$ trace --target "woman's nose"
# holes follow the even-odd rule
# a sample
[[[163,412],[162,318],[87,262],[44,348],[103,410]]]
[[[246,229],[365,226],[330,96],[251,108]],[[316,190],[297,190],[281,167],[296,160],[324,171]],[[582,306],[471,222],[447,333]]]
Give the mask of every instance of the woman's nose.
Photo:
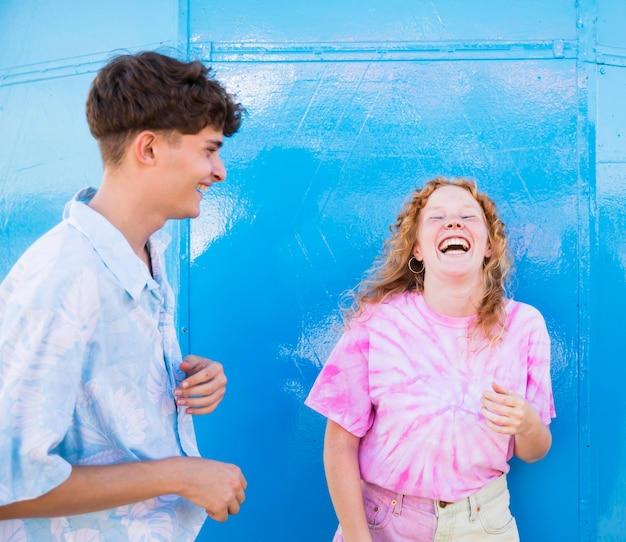
[[[457,219],[450,219],[446,224],[446,228],[449,229],[463,229],[463,222]]]

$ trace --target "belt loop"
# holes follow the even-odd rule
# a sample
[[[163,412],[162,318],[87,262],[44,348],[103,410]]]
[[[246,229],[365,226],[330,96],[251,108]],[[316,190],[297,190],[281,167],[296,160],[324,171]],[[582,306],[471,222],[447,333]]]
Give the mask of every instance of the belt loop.
[[[475,495],[473,494],[468,497],[470,512],[470,516],[469,518],[472,523],[477,519],[477,514],[479,509],[477,505]]]
[[[398,493],[395,497],[391,502],[391,503],[393,507],[393,512],[394,516],[398,517],[401,515],[404,496],[403,494]]]

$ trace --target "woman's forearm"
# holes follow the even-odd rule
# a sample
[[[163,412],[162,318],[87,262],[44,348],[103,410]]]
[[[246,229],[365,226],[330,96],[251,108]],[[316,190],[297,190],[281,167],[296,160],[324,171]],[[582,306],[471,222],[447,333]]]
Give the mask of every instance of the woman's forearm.
[[[524,461],[529,463],[537,461],[543,458],[548,452],[551,446],[552,440],[551,434],[549,426],[546,426],[539,422],[524,432],[519,433],[514,436],[515,441],[514,446],[515,456]]]
[[[327,424],[324,448],[324,462],[328,486],[332,501],[342,529],[345,542],[372,542],[364,511],[358,454],[360,439],[347,431],[330,419]]]

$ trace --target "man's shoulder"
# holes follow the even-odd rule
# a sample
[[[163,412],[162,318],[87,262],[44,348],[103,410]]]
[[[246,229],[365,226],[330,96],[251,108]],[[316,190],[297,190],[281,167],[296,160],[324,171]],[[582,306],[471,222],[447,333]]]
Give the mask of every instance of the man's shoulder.
[[[30,265],[40,262],[46,266],[59,263],[61,269],[70,270],[71,265],[81,263],[86,264],[93,259],[94,252],[91,244],[87,238],[67,221],[62,221],[36,240],[24,253],[17,262],[26,262]]]
[[[21,288],[26,287],[35,288],[40,283],[44,283],[47,289],[57,288],[83,271],[89,268],[94,268],[98,263],[98,259],[89,241],[75,228],[64,221],[58,224],[35,241],[22,255],[13,266],[4,280],[2,286],[6,287]]]

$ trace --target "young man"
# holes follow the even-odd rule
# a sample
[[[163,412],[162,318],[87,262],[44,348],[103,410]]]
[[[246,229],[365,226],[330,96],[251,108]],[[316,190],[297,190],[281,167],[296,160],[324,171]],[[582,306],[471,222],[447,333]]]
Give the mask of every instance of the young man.
[[[167,220],[197,217],[203,191],[227,176],[219,154],[223,139],[238,131],[242,109],[200,62],[186,63],[152,52],[116,57],[97,74],[87,98],[87,120],[102,154],[104,173],[99,190],[83,189],[66,206],[63,221],[31,246],[13,268],[0,287],[0,539],[16,541],[70,540],[109,541],[146,540],[178,541],[194,540],[207,514],[218,522],[239,511],[247,482],[237,466],[199,458],[191,415],[211,413],[224,396],[226,380],[221,364],[191,354],[182,360],[175,332],[173,294],[165,275],[161,229]]]

